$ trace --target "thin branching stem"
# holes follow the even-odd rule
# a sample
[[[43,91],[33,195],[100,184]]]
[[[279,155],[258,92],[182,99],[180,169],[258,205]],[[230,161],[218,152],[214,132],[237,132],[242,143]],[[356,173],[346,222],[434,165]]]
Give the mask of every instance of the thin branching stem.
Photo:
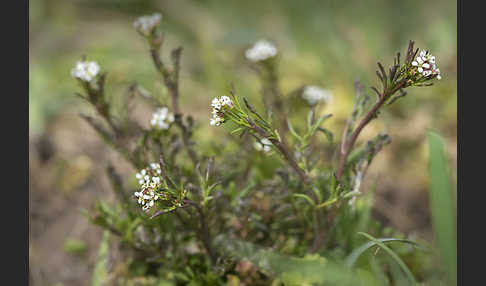
[[[211,245],[211,242],[209,229],[207,223],[207,218],[201,206],[196,202],[191,200],[185,199],[183,202],[195,208],[198,213],[200,222],[200,228],[198,234],[198,236],[207,252],[210,258],[213,265],[217,262],[216,261],[217,257],[216,257]]]
[[[272,142],[272,143],[282,154],[291,167],[296,171],[300,178],[304,183],[308,183],[309,179],[304,170],[300,167],[299,167],[297,163],[293,157],[284,143],[276,139],[271,137],[261,128],[254,123],[253,120],[248,117],[246,119],[249,124],[254,131],[264,138],[266,138]]]
[[[383,105],[387,98],[386,94],[382,94],[378,100],[363,118],[359,123],[356,128],[351,135],[348,142],[346,136],[347,130],[345,130],[344,136],[341,149],[336,177],[338,181],[340,181],[346,164],[347,158],[357,139],[359,135],[364,128],[375,116],[379,108]]]
[[[179,105],[178,101],[179,95],[178,85],[179,75],[180,59],[182,48],[180,47],[173,51],[172,55],[174,66],[173,77],[171,77],[171,73],[160,59],[159,51],[154,48],[151,48],[151,54],[155,67],[159,71],[163,78],[164,83],[168,90],[171,97],[172,109],[175,115],[175,119],[176,125],[180,128],[182,136],[183,143],[194,166],[196,166],[198,161],[197,155],[190,145],[189,131],[182,121],[183,116],[179,109]]]

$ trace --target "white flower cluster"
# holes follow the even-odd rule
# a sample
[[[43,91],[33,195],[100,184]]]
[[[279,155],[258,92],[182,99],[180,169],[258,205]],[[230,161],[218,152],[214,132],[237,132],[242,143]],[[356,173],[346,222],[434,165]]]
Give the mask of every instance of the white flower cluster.
[[[440,80],[441,79],[440,70],[436,67],[435,60],[435,56],[431,55],[428,51],[422,50],[416,58],[412,63],[412,66],[417,67],[417,71],[424,77],[433,75],[437,75],[436,79]]]
[[[213,117],[210,120],[210,125],[213,126],[218,126],[224,123],[224,108],[227,107],[230,109],[234,107],[234,105],[230,98],[227,96],[222,96],[219,98],[214,98],[212,101],[211,106],[213,107],[212,114]]]
[[[169,129],[171,123],[174,122],[174,115],[170,112],[169,111],[167,107],[161,107],[163,108],[158,108],[153,114],[150,123],[151,126],[160,129],[165,130]]]
[[[306,86],[304,89],[302,97],[311,105],[314,105],[320,102],[327,103],[325,104],[331,103],[333,98],[330,91],[321,88],[316,86]]]
[[[149,15],[140,17],[135,21],[134,20],[133,26],[141,33],[147,36],[151,34],[153,29],[159,24],[162,18],[162,15],[158,13],[154,13],[153,15]]]
[[[265,60],[276,55],[278,52],[277,48],[271,43],[265,40],[258,40],[250,49],[246,50],[245,54],[246,58],[250,60],[251,61],[256,62]]]
[[[142,205],[142,209],[145,211],[149,210],[155,203],[159,199],[160,195],[158,191],[162,181],[160,164],[158,163],[151,163],[149,167],[143,169],[138,173],[136,174],[136,178],[139,179],[139,183],[141,186],[140,192],[135,192],[134,195],[138,200],[138,204]]]
[[[272,143],[269,139],[265,138],[264,138],[259,141],[261,142],[254,142],[254,148],[258,151],[260,151],[264,153],[268,153],[272,150],[271,147]]]
[[[151,163],[150,166],[142,170],[136,174],[136,178],[139,180],[139,184],[142,186],[146,184],[149,185],[151,182],[160,183],[160,177],[161,171],[160,164],[158,163]]]
[[[74,78],[84,80],[82,81],[90,82],[95,78],[98,73],[100,69],[99,65],[96,62],[92,61],[79,61],[75,64],[77,65],[72,69],[71,73]]]

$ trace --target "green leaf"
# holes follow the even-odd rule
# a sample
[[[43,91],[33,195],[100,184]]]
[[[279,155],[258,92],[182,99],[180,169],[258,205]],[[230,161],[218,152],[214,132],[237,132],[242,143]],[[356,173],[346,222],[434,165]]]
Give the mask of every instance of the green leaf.
[[[442,138],[435,132],[429,131],[428,136],[429,154],[430,202],[433,226],[442,262],[451,280],[455,282],[457,278],[456,227],[455,214],[451,181],[449,174],[447,162],[444,152],[444,144]]]
[[[314,186],[312,189],[315,194],[316,194],[318,201],[319,204],[321,202],[323,198],[322,199],[322,194],[320,190],[316,187]]]
[[[333,115],[331,114],[327,114],[322,116],[315,122],[315,123],[312,127],[312,128],[309,132],[310,137],[314,136],[313,135],[320,126],[324,120],[325,120],[331,117]]]
[[[77,255],[83,255],[86,251],[87,247],[84,241],[69,238],[65,240],[64,245],[64,251],[70,254]]]
[[[220,243],[222,247],[240,259],[250,261],[264,273],[273,276],[283,282],[285,286],[320,285],[327,283],[326,285],[361,285],[359,278],[353,271],[345,266],[329,260],[317,254],[309,254],[301,258],[281,254],[254,244],[229,237],[225,235],[221,235],[217,239]]]
[[[244,127],[240,127],[238,128],[237,128],[231,131],[230,133],[231,135],[240,131],[245,130],[245,128]]]
[[[360,232],[357,233],[364,236],[367,238],[372,241],[388,253],[399,266],[406,275],[409,280],[414,284],[416,284],[417,283],[415,278],[407,266],[400,258],[395,252],[388,247],[382,242],[377,239],[366,233]]]
[[[110,231],[105,230],[101,241],[96,262],[92,278],[91,286],[104,286],[106,281],[107,273],[107,263],[108,259],[109,241]]]
[[[131,222],[125,231],[124,238],[124,240],[129,241],[127,242],[132,243],[133,241],[133,233],[136,227],[142,223],[143,222],[141,218],[139,217],[136,218]]]
[[[306,200],[313,206],[315,206],[315,202],[308,196],[304,194],[293,194],[294,197],[302,198]]]
[[[361,255],[362,254],[367,250],[371,248],[376,245],[378,244],[374,241],[370,241],[357,248],[346,258],[345,262],[347,266],[352,267]],[[410,244],[421,250],[425,251],[429,251],[428,249],[414,241],[405,239],[389,238],[384,238],[380,239],[376,239],[380,242],[385,243],[394,242],[398,242]]]
[[[328,140],[332,145],[334,141],[333,142],[334,137],[333,133],[327,129],[320,127],[318,127],[317,131],[319,131],[323,132],[326,136]]]
[[[337,202],[337,198],[332,198],[334,199],[330,199],[325,202],[320,204],[316,206],[316,209],[322,208],[328,206]]]
[[[291,134],[292,135],[298,140],[300,141],[298,142],[302,142],[303,140],[301,136],[297,134],[297,133],[293,128],[291,123],[290,120],[287,120],[288,128]]]

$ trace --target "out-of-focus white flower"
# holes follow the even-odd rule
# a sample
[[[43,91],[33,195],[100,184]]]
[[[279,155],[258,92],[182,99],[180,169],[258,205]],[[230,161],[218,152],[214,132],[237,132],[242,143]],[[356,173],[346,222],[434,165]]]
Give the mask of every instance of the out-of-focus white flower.
[[[140,185],[149,184],[156,178],[160,178],[161,171],[160,164],[158,163],[151,163],[150,166],[145,168],[141,170],[135,175],[138,180]],[[161,182],[157,179],[155,179],[156,181]]]
[[[428,51],[422,50],[419,54],[411,64],[416,68],[416,71],[425,77],[434,76],[439,80],[441,79],[440,70],[436,65],[435,56],[431,55]]]
[[[259,141],[254,142],[254,148],[258,151],[260,151],[264,153],[269,153],[272,149],[271,147],[272,143],[269,139],[265,138],[264,138]]]
[[[72,69],[71,73],[74,78],[80,79],[87,82],[91,82],[95,78],[98,73],[100,69],[99,65],[96,62],[92,61],[79,61],[75,64],[77,65]]]
[[[137,202],[141,205],[143,210],[146,211],[151,208],[160,197],[160,188],[162,183],[160,163],[151,163],[149,167],[147,167],[136,174],[136,178],[139,179],[139,183],[141,186],[141,190],[133,193],[136,198],[137,198]]]
[[[245,54],[246,58],[250,60],[251,61],[256,62],[265,60],[276,55],[278,52],[277,48],[270,42],[266,40],[259,40],[250,48],[246,50]]]
[[[159,24],[163,16],[159,13],[155,13],[153,14],[139,17],[136,21],[133,22],[133,26],[141,33],[147,36],[149,36],[152,32],[155,27]]]
[[[214,98],[212,101],[211,106],[213,107],[212,112],[212,117],[210,120],[210,125],[213,126],[218,126],[225,122],[224,116],[224,113],[225,109],[231,109],[235,106],[231,100],[228,96],[222,96],[219,98]]]
[[[223,122],[225,121],[220,117],[213,117],[215,118],[211,118],[210,121],[210,125],[213,126],[218,126]]]
[[[322,102],[326,104],[331,103],[333,98],[330,91],[321,88],[316,86],[306,86],[304,89],[302,97],[311,105],[314,105],[320,102]]]
[[[162,129],[160,130],[165,130],[169,129],[171,123],[174,122],[174,115],[170,112],[169,111],[167,107],[157,108],[156,112],[153,113],[152,118],[150,121],[150,125],[155,128]]]

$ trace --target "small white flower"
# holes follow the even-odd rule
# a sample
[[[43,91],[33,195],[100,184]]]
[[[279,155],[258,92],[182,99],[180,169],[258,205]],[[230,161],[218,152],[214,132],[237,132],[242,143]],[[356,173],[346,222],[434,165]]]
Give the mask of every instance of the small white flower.
[[[259,142],[257,141],[253,143],[254,148],[258,151],[260,151],[267,154],[273,149],[271,148],[272,142],[266,138],[264,138],[259,141]]]
[[[213,126],[218,126],[220,125],[222,120],[220,119],[222,118],[217,117],[215,118],[211,118],[210,121],[210,125]]]
[[[422,50],[419,54],[419,56],[412,62],[412,66],[417,67],[416,71],[422,75],[423,77],[427,77],[435,75],[438,80],[440,80],[441,79],[440,72],[436,65],[435,56],[431,55],[428,51]]]
[[[161,170],[160,167],[160,163],[153,163],[149,164],[149,166],[136,173],[136,178],[144,178],[139,180],[141,190],[134,192],[134,196],[137,198],[137,202],[141,205],[143,210],[146,211],[150,209],[154,205],[154,201],[158,200],[161,194],[159,193],[161,188],[162,179],[159,175]]]
[[[245,55],[248,60],[255,62],[262,61],[274,56],[278,53],[277,49],[273,44],[266,40],[258,40],[250,49],[246,50]]]
[[[265,138],[263,138],[262,140],[261,138],[261,143],[265,145],[271,145],[272,143],[269,139]]]
[[[74,78],[84,80],[82,81],[90,82],[94,79],[98,73],[100,69],[99,65],[96,62],[92,61],[79,61],[75,64],[77,65],[72,69],[71,73]]]
[[[224,122],[224,118],[223,114],[225,109],[231,109],[235,106],[234,105],[231,99],[227,96],[220,96],[222,97],[218,98],[217,97],[213,99],[211,105],[213,108],[211,114],[212,112],[212,117],[210,120],[210,125],[213,126],[219,126]]]
[[[170,125],[170,123],[174,122],[174,116],[173,114],[169,112],[167,107],[157,108],[156,112],[153,113],[152,118],[150,121],[150,125],[155,128],[163,130],[165,130],[169,129]]]
[[[162,15],[158,13],[154,13],[153,15],[149,15],[140,17],[135,21],[133,22],[133,26],[141,33],[147,36],[149,36],[152,32],[155,27],[159,24],[162,18]]]
[[[302,95],[304,98],[310,105],[314,105],[320,102],[327,103],[325,104],[331,103],[333,98],[330,91],[321,88],[316,86],[307,86],[304,88],[303,95]]]
[[[219,99],[216,96],[212,101],[211,105],[214,109],[218,109],[221,108],[221,104]]]

